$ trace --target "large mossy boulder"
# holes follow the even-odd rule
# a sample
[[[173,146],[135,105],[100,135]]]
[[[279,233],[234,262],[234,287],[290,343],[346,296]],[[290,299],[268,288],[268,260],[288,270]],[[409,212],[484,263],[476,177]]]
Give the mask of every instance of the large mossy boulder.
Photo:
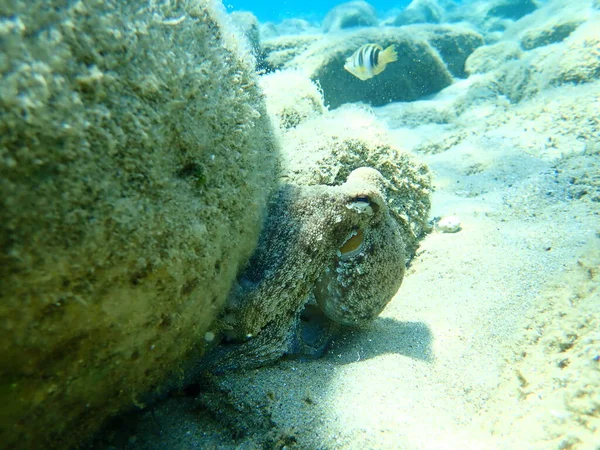
[[[139,403],[144,394],[180,373],[180,363],[202,352],[205,339],[210,340],[213,320],[220,310],[236,274],[255,248],[269,192],[277,179],[277,149],[252,65],[240,56],[234,36],[223,20],[222,6],[210,0],[179,2],[23,1],[0,5],[0,327],[2,335],[0,346],[0,440],[3,448],[68,448],[98,428],[111,415]]]

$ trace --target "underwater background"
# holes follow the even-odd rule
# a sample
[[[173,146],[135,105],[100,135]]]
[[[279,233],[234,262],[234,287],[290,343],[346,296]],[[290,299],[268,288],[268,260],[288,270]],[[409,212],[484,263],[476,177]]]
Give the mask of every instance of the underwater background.
[[[443,0],[319,2],[12,0],[0,2],[0,445],[7,449],[396,449],[553,449],[598,450],[600,441],[600,0]]]
[[[299,18],[311,21],[318,21],[322,20],[329,10],[342,2],[334,0],[321,1],[313,0],[304,2],[294,1],[286,1],[274,2],[243,0],[224,1],[225,7],[231,11],[251,11],[261,22],[272,21],[278,21],[291,18]],[[392,9],[401,9],[409,4],[411,0],[395,1],[384,0],[368,2],[380,13],[385,13]]]

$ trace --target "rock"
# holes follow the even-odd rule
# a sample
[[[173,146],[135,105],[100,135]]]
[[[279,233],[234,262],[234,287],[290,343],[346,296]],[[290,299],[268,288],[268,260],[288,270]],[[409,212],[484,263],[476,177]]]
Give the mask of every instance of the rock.
[[[485,44],[483,38],[480,34],[465,26],[457,25],[447,25],[429,26],[425,25],[419,33],[427,42],[437,50],[442,58],[451,74],[456,77],[464,78],[468,75],[465,71],[465,62],[470,55],[478,48]]]
[[[555,175],[559,183],[564,186],[569,199],[594,202],[596,203],[600,202],[600,178],[598,175],[600,172],[600,139],[586,141],[586,150],[581,154],[573,154],[562,157],[555,166]]]
[[[284,36],[262,41],[262,52],[264,60],[267,66],[267,71],[278,70],[284,68],[286,64],[309,49],[311,45],[322,40],[322,35],[310,35]]]
[[[546,51],[542,50],[532,53],[525,53],[521,50],[531,50],[564,41],[582,24],[589,20],[591,16],[589,5],[583,4],[575,5],[567,0],[554,0],[547,3],[528,16],[524,17],[507,27],[502,40],[494,44],[479,48],[471,54],[466,63],[466,69],[469,74],[482,73],[487,73],[499,68],[512,60],[524,58],[532,64],[545,65],[538,60],[544,59],[546,52],[549,56],[557,52],[562,54],[564,47],[554,47]],[[510,65],[511,69],[522,66],[519,70],[527,72],[529,66],[513,61]],[[579,50],[575,50],[575,54],[579,54]],[[536,76],[534,70],[531,75]]]
[[[309,119],[324,113],[325,108],[321,91],[309,78],[297,71],[287,70],[272,73],[261,77],[260,83],[267,100],[267,111],[278,129],[283,132],[295,127]],[[295,89],[289,89],[290,84]]]
[[[519,59],[523,55],[523,51],[517,42],[511,41],[501,41],[494,44],[480,47],[475,50],[467,59],[465,63],[465,72],[470,75],[490,72],[502,66],[508,61]]]
[[[518,20],[524,16],[533,12],[537,9],[537,3],[533,0],[496,0],[490,2],[490,6],[486,13],[490,16],[514,20]]]
[[[315,42],[305,51],[287,63],[284,67],[302,70],[321,86],[326,104],[333,109],[345,103],[363,102],[378,106],[397,101],[410,101],[437,92],[452,83],[452,77],[436,50],[411,27],[395,28],[387,27],[379,29],[364,29],[341,36],[330,36]],[[366,43],[377,43],[383,47],[394,45],[399,57],[397,61],[389,64],[382,73],[366,81],[362,81],[343,69],[344,63],[356,50]]]
[[[503,39],[519,41],[523,49],[528,50],[562,41],[566,38],[580,25],[590,19],[592,13],[588,2],[580,2],[574,3],[568,0],[553,0],[541,5],[537,10],[515,22],[506,29]]]
[[[267,223],[257,250],[233,291],[224,317],[226,341],[204,360],[206,369],[218,372],[230,369],[258,367],[274,361],[286,353],[314,354],[319,351],[314,342],[321,344],[336,325],[355,326],[373,320],[395,294],[402,280],[406,261],[411,259],[421,238],[427,229],[431,187],[428,169],[391,145],[383,129],[377,125],[373,116],[356,109],[343,109],[311,119],[284,133],[282,138],[285,157],[282,161],[284,183],[272,201]]]
[[[326,32],[333,32],[348,28],[361,27],[369,27],[378,25],[377,15],[375,9],[368,3],[364,1],[349,1],[351,2],[342,3],[333,8],[326,16],[323,22],[323,30]]]
[[[459,22],[464,21],[468,22],[480,30],[486,33],[486,42],[494,42],[500,38],[502,32],[515,21],[533,12],[537,9],[537,4],[532,0],[471,0],[461,4],[448,14],[447,20],[451,22]]]
[[[375,110],[375,114],[382,120],[392,129],[402,128],[411,129],[431,124],[447,124],[455,118],[455,114],[452,108],[443,103],[434,105],[429,100],[419,100],[412,102],[399,102],[379,107]]]
[[[442,0],[441,2],[437,0],[414,0],[403,10],[402,10],[391,24],[395,26],[401,26],[422,23],[439,23],[443,21],[445,14],[445,8],[448,7],[454,6],[454,2],[450,0]]]
[[[566,38],[583,22],[576,21],[567,21],[565,22],[558,22],[548,27],[527,30],[521,38],[521,46],[526,50],[530,50],[539,47],[563,41]]]
[[[528,52],[519,60],[509,62],[499,69],[500,73],[499,77],[504,87],[504,93],[513,101],[519,101],[525,98],[530,98],[545,88],[567,84],[580,84],[594,81],[600,77],[600,60],[598,56],[600,49],[600,37],[597,31],[600,24],[600,19],[596,17],[582,25],[566,39],[560,43],[537,48]]]
[[[309,21],[302,19],[292,18],[290,19],[286,19],[279,23],[268,22],[260,26],[261,39],[270,39],[287,35],[298,35],[308,33],[315,33],[319,31],[319,28],[314,26]]]
[[[110,415],[139,405],[145,393],[160,386],[167,378],[180,376],[180,363],[200,353],[237,274],[256,246],[268,197],[278,177],[276,146],[252,64],[242,58],[219,3],[210,1],[168,2],[111,2],[15,1],[9,14],[0,19],[0,83],[2,115],[0,121],[0,325],[3,337],[0,345],[2,406],[0,440],[5,448],[71,448],[103,424]]]

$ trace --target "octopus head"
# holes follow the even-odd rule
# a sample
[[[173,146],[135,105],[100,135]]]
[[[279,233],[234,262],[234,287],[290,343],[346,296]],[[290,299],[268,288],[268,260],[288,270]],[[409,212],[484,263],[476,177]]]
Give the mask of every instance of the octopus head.
[[[357,325],[370,321],[378,316],[397,291],[402,281],[405,269],[405,250],[399,226],[390,214],[383,195],[384,179],[377,170],[369,168],[359,168],[352,172],[342,187],[351,200],[347,203],[347,207],[357,212],[358,220],[353,230],[347,235],[341,237],[337,251],[331,262],[317,280],[313,289],[313,293],[320,308],[329,319],[344,325]]]

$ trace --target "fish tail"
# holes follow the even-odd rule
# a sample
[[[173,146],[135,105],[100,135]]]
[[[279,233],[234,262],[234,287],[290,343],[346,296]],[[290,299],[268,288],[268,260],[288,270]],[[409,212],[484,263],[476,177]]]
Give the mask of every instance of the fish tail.
[[[398,56],[396,51],[395,50],[394,45],[391,45],[381,52],[379,62],[385,64],[396,61],[398,60]]]

